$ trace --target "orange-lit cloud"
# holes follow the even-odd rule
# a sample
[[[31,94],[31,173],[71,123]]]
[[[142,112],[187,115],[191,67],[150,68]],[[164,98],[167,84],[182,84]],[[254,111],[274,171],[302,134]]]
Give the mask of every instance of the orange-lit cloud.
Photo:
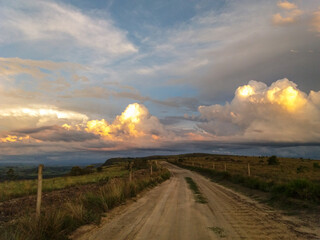
[[[285,12],[281,14],[280,13],[274,14],[272,19],[274,24],[277,25],[283,25],[292,23],[296,22],[303,12],[293,3],[286,1],[281,1],[276,5],[280,8],[285,10]]]
[[[0,113],[0,122],[7,118],[10,119],[15,118],[22,122],[26,120],[29,125],[31,117],[36,119],[28,128],[17,128],[2,134],[0,141],[8,146],[12,143],[18,143],[25,144],[29,151],[40,149],[52,149],[49,151],[60,151],[63,149],[68,151],[73,148],[94,151],[109,151],[135,148],[156,147],[160,147],[163,142],[168,141],[173,141],[177,139],[192,139],[185,134],[185,138],[176,136],[174,132],[168,130],[162,125],[157,117],[151,115],[145,105],[134,103],[128,105],[125,110],[110,123],[104,119],[98,120],[89,120],[87,116],[79,113],[43,107],[3,109]],[[69,142],[63,146],[62,142]],[[11,155],[12,149],[9,149]]]
[[[303,11],[295,4],[287,1],[280,1],[277,5],[279,8],[283,10],[283,12],[274,14],[272,18],[273,23],[280,26],[295,23],[303,19],[308,20],[304,22],[308,24],[307,29],[312,30],[310,31],[320,32],[320,11],[319,9],[314,11],[310,10],[311,9]]]
[[[255,103],[259,103],[272,104],[280,107],[290,112],[293,112],[297,110],[302,108],[307,103],[306,94],[298,90],[295,84],[291,82],[286,79],[280,80],[274,83],[266,90],[266,86],[254,81],[250,81],[248,85],[240,86],[236,91],[236,98],[242,98],[243,101],[249,101]],[[264,89],[262,93],[261,89]]]
[[[287,1],[282,1],[278,2],[277,6],[283,9],[289,10],[294,9],[298,8],[297,7],[295,4]]]
[[[311,22],[312,26],[312,27],[315,31],[320,32],[320,8],[319,10],[313,13],[312,24]]]
[[[106,139],[122,140],[123,139],[142,137],[146,136],[156,140],[160,138],[158,135],[164,132],[164,128],[157,118],[150,115],[148,109],[144,106],[137,103],[132,104],[128,105],[124,112],[120,115],[110,124],[104,119],[100,120],[92,120],[87,122],[86,127],[86,131],[99,135]]]
[[[296,84],[287,79],[283,79],[275,82],[269,87],[262,82],[250,81],[248,85],[241,86],[236,90],[234,99],[225,105],[200,106],[199,110],[201,117],[207,121],[198,125],[207,132],[217,136],[229,136],[233,139],[259,140],[274,141],[309,141],[320,140],[320,92],[311,91],[309,95],[298,89]]]
[[[10,135],[8,135],[5,137],[0,138],[0,143],[8,143],[21,142],[27,140],[31,139],[30,138],[30,136],[28,136],[28,135],[24,137],[20,136]]]

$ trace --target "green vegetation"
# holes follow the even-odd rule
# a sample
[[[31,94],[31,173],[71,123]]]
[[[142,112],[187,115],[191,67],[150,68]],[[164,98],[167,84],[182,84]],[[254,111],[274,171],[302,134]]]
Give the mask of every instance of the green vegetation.
[[[297,159],[293,158],[282,158],[275,156],[261,156],[257,157],[251,156],[238,156],[196,153],[191,154],[187,154],[163,156],[154,156],[142,158],[112,159],[112,161],[133,161],[137,159],[141,160],[148,159],[166,160],[181,166],[198,172],[209,177],[214,181],[228,181],[233,183],[240,184],[245,187],[262,191],[270,194],[272,199],[276,201],[278,200],[283,201],[290,198],[320,204],[320,196],[319,192],[320,186],[320,162],[316,160],[305,159],[301,158]],[[248,163],[250,163],[250,170],[251,176],[248,176]],[[227,164],[227,172],[224,171],[224,164]]]
[[[77,176],[89,174],[94,173],[96,171],[93,165],[90,165],[83,168],[78,167],[80,166],[76,166],[72,167],[72,168],[69,174],[71,176]],[[100,169],[99,171],[101,172]],[[98,172],[98,169],[97,170]]]
[[[215,170],[219,172],[224,172],[224,165],[226,162],[227,168],[227,172],[233,175],[248,176],[248,170],[247,166],[250,162],[251,174],[253,177],[266,182],[272,182],[281,184],[285,184],[292,180],[299,179],[305,179],[315,183],[320,183],[320,168],[314,167],[320,165],[320,161],[316,160],[299,159],[289,158],[283,158],[277,157],[279,164],[277,165],[269,165],[268,162],[269,157],[239,156],[224,155],[204,154],[184,154],[186,155],[167,156],[167,161],[172,162],[179,162],[184,165],[199,167],[213,169],[213,163],[215,166]],[[297,172],[297,169],[301,166],[305,167],[302,172]]]
[[[279,161],[277,157],[274,155],[272,156],[269,158],[268,158],[267,162],[268,160],[268,165],[279,165]]]
[[[195,196],[196,202],[204,204],[205,203],[207,203],[207,201],[200,191],[197,185],[192,178],[188,177],[185,177],[185,179],[189,185],[190,188],[193,192]]]
[[[123,166],[119,165],[113,165],[115,166],[104,167],[101,172],[94,172],[90,174],[86,175],[72,176],[68,176],[46,179],[43,180],[43,191],[47,192],[77,185],[80,185],[92,183],[103,182],[113,177],[121,177],[127,175],[128,171]],[[37,190],[37,180],[18,180],[16,181],[8,181],[0,182],[0,201],[3,201],[18,197],[35,194]]]
[[[8,180],[19,180],[36,179],[37,177],[38,167],[34,166],[25,166],[21,165],[23,166],[0,166],[0,182]],[[67,175],[71,168],[70,166],[45,166],[43,173],[43,178],[50,178]]]
[[[267,181],[254,177],[250,177],[237,174],[233,174],[229,172],[219,171],[207,168],[188,166],[177,162],[173,162],[178,166],[194,171],[198,172],[203,175],[209,178],[213,181],[221,181],[225,180],[229,181],[233,183],[240,184],[245,187],[271,193],[272,199],[275,200],[285,200],[285,198],[293,198],[302,200],[306,200],[311,202],[319,204],[320,202],[320,184],[306,179],[299,179],[291,180],[286,183],[277,183],[271,180]]]
[[[124,202],[128,198],[135,196],[139,192],[148,187],[154,186],[159,183],[166,180],[170,175],[165,171],[158,175],[150,178],[139,179],[129,183],[122,179],[113,179],[103,186],[102,186],[98,192],[92,192],[85,194],[82,199],[66,203],[60,207],[58,211],[54,209],[45,210],[38,221],[34,221],[34,216],[32,215],[27,216],[20,220],[13,226],[7,230],[4,230],[3,235],[5,239],[63,239],[67,239],[68,234],[80,226],[92,222],[99,223],[104,212],[117,206]]]
[[[297,173],[302,173],[308,171],[308,167],[300,165],[301,166],[297,167],[297,171],[296,169]]]
[[[130,182],[127,181],[127,176],[124,178],[110,178],[99,187],[98,191],[87,192],[79,198],[71,199],[63,204],[59,204],[59,207],[53,206],[42,210],[40,218],[36,221],[34,213],[30,213],[19,219],[7,225],[0,228],[0,239],[13,240],[30,240],[34,239],[41,240],[51,240],[49,239],[61,240],[68,239],[68,235],[77,228],[82,225],[90,223],[99,223],[105,212],[121,204],[127,199],[135,196],[144,189],[154,186],[170,178],[170,172],[165,169],[157,171],[151,176],[147,174],[148,169],[145,169],[143,174],[138,175]],[[108,167],[109,175],[117,176],[119,173],[119,166]],[[96,174],[91,174],[84,177],[89,177]],[[112,170],[116,172],[111,174]]]
[[[223,229],[219,227],[209,227],[209,229],[213,231],[215,233],[221,238],[225,238],[226,236]]]
[[[6,176],[7,174],[7,179],[12,180],[16,179],[16,176],[13,169],[11,168],[7,171]]]
[[[320,169],[320,167],[319,163],[315,163],[317,162],[313,163],[313,168],[318,169]]]
[[[268,165],[279,165],[279,161],[277,157],[277,156],[274,155],[268,158]]]

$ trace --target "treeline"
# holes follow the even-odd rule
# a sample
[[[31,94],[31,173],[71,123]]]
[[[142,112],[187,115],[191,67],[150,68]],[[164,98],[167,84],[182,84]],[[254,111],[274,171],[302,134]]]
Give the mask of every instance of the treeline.
[[[96,168],[92,165],[89,165],[83,168],[79,167],[80,166],[75,166],[71,168],[70,173],[67,175],[73,176],[77,176],[89,174],[96,172],[100,172],[102,171],[102,167],[100,166]]]

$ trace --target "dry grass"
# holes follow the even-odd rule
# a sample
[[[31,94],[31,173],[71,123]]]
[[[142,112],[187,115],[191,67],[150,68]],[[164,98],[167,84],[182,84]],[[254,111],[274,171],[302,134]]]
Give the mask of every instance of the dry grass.
[[[267,161],[268,157],[257,157],[235,156],[220,156],[208,155],[210,156],[177,158],[171,157],[170,161],[177,161],[186,165],[193,166],[193,162],[196,167],[213,168],[213,162],[215,165],[215,170],[220,171],[224,171],[224,163],[227,163],[227,172],[232,174],[247,175],[247,164],[250,163],[251,175],[252,176],[265,181],[272,181],[278,183],[286,183],[295,179],[306,179],[311,181],[320,183],[320,168],[315,167],[320,161],[314,160],[283,158],[279,158],[279,165],[268,165]]]
[[[78,176],[73,176],[59,177],[48,179],[43,179],[43,191],[47,192],[77,185],[89,184],[90,183],[104,182],[110,178],[117,177],[121,177],[128,174],[128,170],[126,170],[123,166],[119,165],[108,167],[104,167],[102,172],[96,172],[91,174]],[[5,201],[17,197],[25,196],[35,194],[37,190],[37,180],[20,180],[16,181],[6,181],[0,183],[0,201]]]
[[[48,240],[52,239],[57,240],[61,240],[68,239],[68,235],[77,228],[82,225],[89,223],[99,223],[102,215],[107,211],[123,203],[125,200],[134,196],[145,188],[154,186],[170,177],[170,172],[165,169],[160,171],[155,172],[152,176],[145,174],[142,176],[137,176],[133,181],[129,183],[126,178],[113,178],[101,186],[98,191],[85,193],[82,197],[49,209],[43,209],[40,217],[37,221],[34,214],[27,215],[0,229],[0,239],[9,240]]]
[[[268,165],[268,157],[256,157],[234,156],[220,156],[208,155],[206,156],[192,156],[175,158],[171,157],[170,161],[178,165],[198,172],[210,178],[215,181],[225,180],[242,185],[249,188],[260,190],[266,192],[270,192],[273,200],[289,203],[290,199],[297,199],[318,204],[320,203],[320,169],[317,164],[319,161],[312,160],[298,159],[279,158],[277,165]],[[251,176],[248,176],[248,164],[250,162]],[[225,171],[225,163],[227,167],[227,171]],[[213,170],[213,163],[215,168]]]
[[[208,202],[207,201],[206,199],[202,194],[199,189],[197,185],[192,178],[188,177],[185,177],[185,179],[187,182],[190,188],[193,192],[195,197],[196,202],[204,204]]]

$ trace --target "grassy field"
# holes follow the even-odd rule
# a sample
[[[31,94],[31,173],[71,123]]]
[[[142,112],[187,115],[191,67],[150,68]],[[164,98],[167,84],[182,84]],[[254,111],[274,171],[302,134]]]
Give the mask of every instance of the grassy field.
[[[251,176],[268,182],[283,183],[296,179],[306,179],[315,182],[320,183],[320,161],[316,160],[285,158],[278,158],[280,164],[276,165],[268,165],[268,157],[256,157],[238,156],[216,155],[208,155],[204,154],[196,155],[191,154],[189,155],[168,156],[168,161],[178,162],[185,165],[207,168],[213,169],[213,163],[215,166],[215,171],[224,171],[224,164],[227,164],[227,172],[233,174],[237,174],[245,176],[248,174],[247,164],[250,163]]]
[[[225,156],[221,155],[190,154],[186,155],[172,156],[168,157],[168,161],[180,166],[200,173],[210,178],[214,181],[219,181],[226,180],[249,188],[271,193],[273,199],[278,199],[286,201],[290,198],[295,199],[306,200],[313,203],[320,204],[320,172],[319,161],[302,159],[276,158],[276,163],[270,165],[268,157]],[[250,165],[250,170],[251,176],[248,176],[248,162]]]
[[[152,187],[170,178],[170,172],[154,163],[143,160],[135,159],[130,162],[124,161],[103,167],[99,170],[89,174],[78,176],[59,177],[50,179],[45,179],[43,185],[45,191],[53,191],[47,194],[52,198],[43,198],[43,205],[39,219],[36,219],[33,201],[35,201],[35,197],[31,198],[27,197],[19,199],[25,201],[22,205],[18,198],[13,201],[13,205],[10,205],[10,201],[5,201],[1,204],[9,204],[9,208],[19,208],[23,213],[8,221],[0,223],[0,239],[11,240],[31,240],[68,239],[68,235],[80,226],[85,224],[94,223],[98,224],[107,211],[123,203],[129,198],[135,197],[138,193],[147,188]],[[24,196],[36,193],[36,180],[18,181],[7,182],[0,183],[0,191],[2,200],[6,200],[19,196]],[[133,173],[131,181],[129,179],[129,171],[132,167]],[[151,163],[153,167],[153,173],[151,174],[150,169]],[[53,190],[67,188],[66,190],[58,191]],[[33,203],[28,205],[26,201]],[[76,194],[70,194],[71,191]]]
[[[23,166],[0,166],[0,182],[2,182],[8,180],[13,180],[11,179],[20,180],[35,179],[37,178],[38,168],[37,166],[25,166],[21,165]],[[51,178],[66,175],[69,171],[70,173],[71,166],[46,166],[44,169],[43,174],[43,178]],[[12,170],[13,176],[8,176],[8,172],[11,168]]]
[[[3,227],[0,227],[0,240],[31,240],[35,239],[40,240],[64,240],[69,239],[68,235],[73,231],[82,225],[92,223],[98,224],[105,212],[119,205],[124,202],[129,198],[134,197],[145,188],[152,187],[164,181],[170,177],[169,171],[165,169],[156,171],[152,176],[147,174],[137,177],[130,182],[128,182],[127,178],[113,178],[99,188],[98,191],[88,192],[83,195],[79,198],[70,200],[53,208],[43,209],[40,219],[36,220],[34,214],[28,214],[17,220],[13,223]]]
[[[117,177],[121,177],[128,174],[128,171],[122,164],[112,165],[113,166],[103,167],[102,172],[95,172],[91,174],[84,175],[78,176],[69,176],[52,178],[43,180],[43,191],[47,192],[77,185],[89,184],[90,183],[102,182],[110,178]],[[17,180],[15,181],[8,181],[0,182],[0,201],[3,201],[18,197],[35,194],[37,190],[37,180]]]

